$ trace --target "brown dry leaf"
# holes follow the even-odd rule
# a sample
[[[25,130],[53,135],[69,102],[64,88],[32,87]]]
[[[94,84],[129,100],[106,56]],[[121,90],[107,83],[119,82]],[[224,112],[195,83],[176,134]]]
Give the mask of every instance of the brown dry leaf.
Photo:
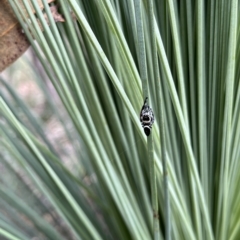
[[[24,53],[30,45],[25,35],[22,31],[22,29],[15,16],[10,5],[7,0],[0,0],[0,72],[12,63]],[[57,7],[52,6],[51,11],[56,22],[63,22],[64,18],[57,12]],[[38,3],[41,9],[43,9],[43,5],[41,0],[38,0]],[[48,3],[54,2],[56,0],[47,0]]]
[[[0,4],[0,72],[17,59],[30,45],[24,34],[22,33],[22,29],[20,25],[17,21],[9,4],[7,0],[3,0]]]
[[[52,6],[50,6],[50,10],[52,15],[55,22],[65,22],[65,20],[62,15],[58,12],[58,6],[54,5]],[[50,25],[49,22],[49,20],[46,13],[44,13],[44,17],[45,19],[48,24],[49,25]],[[41,29],[43,29],[43,28],[40,21],[38,21],[38,23]]]
[[[59,14],[58,9],[59,8],[55,5],[51,6],[50,7],[50,8],[53,18],[55,22],[65,22],[65,20],[61,14]]]

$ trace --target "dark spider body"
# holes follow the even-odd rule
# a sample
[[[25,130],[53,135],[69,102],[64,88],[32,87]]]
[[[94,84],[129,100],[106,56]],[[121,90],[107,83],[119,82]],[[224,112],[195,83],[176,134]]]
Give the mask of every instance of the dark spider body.
[[[151,132],[152,126],[152,125],[154,122],[154,114],[152,110],[147,103],[147,98],[148,100],[147,96],[142,107],[140,114],[140,120],[143,128],[146,135],[149,136]]]

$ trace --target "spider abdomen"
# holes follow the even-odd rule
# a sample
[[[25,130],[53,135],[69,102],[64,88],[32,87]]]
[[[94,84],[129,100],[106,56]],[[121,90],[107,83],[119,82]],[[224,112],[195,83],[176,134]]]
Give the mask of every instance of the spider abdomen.
[[[154,114],[152,110],[147,103],[147,98],[148,100],[147,96],[142,107],[140,114],[140,120],[143,128],[146,135],[149,136],[151,132],[152,126],[152,125],[154,122]]]

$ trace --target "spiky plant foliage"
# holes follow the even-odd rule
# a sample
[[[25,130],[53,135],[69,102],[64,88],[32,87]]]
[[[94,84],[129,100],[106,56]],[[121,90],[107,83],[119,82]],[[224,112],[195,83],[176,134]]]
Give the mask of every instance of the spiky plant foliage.
[[[8,83],[2,79],[0,96],[1,134],[0,234],[7,239],[30,239],[36,236],[40,239],[190,239],[227,239],[240,239],[240,206],[238,186],[240,178],[239,169],[240,158],[239,147],[239,75],[238,0],[214,1],[192,1],[88,0],[58,0],[58,9],[65,19],[65,23],[56,23],[47,1],[43,0],[44,10],[40,9],[36,1],[32,1],[34,12],[27,1],[9,0],[19,20],[46,75],[39,75],[39,69],[30,62],[35,80],[39,83],[46,100],[46,107],[52,110],[50,114],[65,131],[67,142],[75,150],[66,155],[64,143],[50,141],[44,125],[29,109]],[[150,136],[146,138],[139,120],[139,114],[145,97],[149,98],[149,103],[155,113],[155,122]],[[49,91],[46,79],[50,80],[61,102],[56,101],[56,96]],[[74,168],[69,170],[69,163],[74,163]],[[68,164],[64,164],[63,159],[68,159]]]

